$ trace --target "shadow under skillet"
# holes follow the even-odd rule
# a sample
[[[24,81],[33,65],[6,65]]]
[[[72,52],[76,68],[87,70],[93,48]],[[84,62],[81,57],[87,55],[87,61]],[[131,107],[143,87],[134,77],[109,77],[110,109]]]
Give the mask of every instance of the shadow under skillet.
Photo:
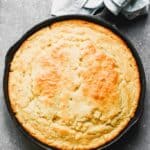
[[[142,130],[144,123],[144,121],[147,115],[147,110],[145,109],[147,104],[148,96],[147,92],[145,95],[144,104],[144,109],[140,118],[136,124],[132,126],[127,133],[123,135],[123,137],[113,144],[108,148],[104,149],[105,150],[132,150],[137,149],[137,144],[139,140],[143,140],[140,138],[143,138],[143,135],[141,134],[143,131],[142,132],[143,128]],[[140,148],[139,150],[141,150]]]
[[[130,150],[132,144],[133,146],[135,142],[138,137],[140,130],[140,120],[139,120],[136,125],[133,126],[120,140],[113,144],[108,148],[104,149],[105,150],[121,150],[119,149],[124,150]]]

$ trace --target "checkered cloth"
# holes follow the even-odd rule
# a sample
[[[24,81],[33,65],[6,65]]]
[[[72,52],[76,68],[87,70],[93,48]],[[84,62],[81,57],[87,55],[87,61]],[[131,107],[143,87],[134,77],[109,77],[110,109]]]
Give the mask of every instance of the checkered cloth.
[[[98,10],[103,9],[105,6],[112,14],[117,15],[121,13],[128,19],[133,19],[141,15],[148,14],[150,0],[63,0],[57,1],[59,0],[53,0],[52,5],[51,14],[54,15],[59,16],[57,15],[75,14],[93,14]]]

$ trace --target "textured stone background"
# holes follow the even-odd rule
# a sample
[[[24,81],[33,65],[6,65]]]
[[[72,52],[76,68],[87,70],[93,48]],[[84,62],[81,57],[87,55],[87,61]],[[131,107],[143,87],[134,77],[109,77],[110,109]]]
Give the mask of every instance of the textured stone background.
[[[7,51],[10,46],[21,37],[22,34],[24,33],[34,25],[50,17],[51,0],[0,0],[0,150],[41,150],[27,140],[15,127],[11,121],[6,108],[4,101],[2,89],[2,80],[4,64],[4,58]],[[147,93],[145,101],[145,108],[143,116],[137,126],[133,129],[116,144],[111,147],[110,150],[150,150],[150,103],[149,99],[150,95],[150,16],[144,17],[138,19],[133,22],[129,22],[124,20],[119,20],[117,24],[119,29],[133,42],[143,62],[146,74],[147,82]]]

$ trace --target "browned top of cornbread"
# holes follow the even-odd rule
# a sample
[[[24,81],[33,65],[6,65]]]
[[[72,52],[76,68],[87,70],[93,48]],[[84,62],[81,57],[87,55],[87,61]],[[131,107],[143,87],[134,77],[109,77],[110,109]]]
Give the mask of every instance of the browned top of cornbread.
[[[61,149],[89,149],[101,146],[116,137],[125,127],[134,115],[138,102],[140,91],[140,87],[139,74],[136,62],[130,51],[130,50],[122,39],[105,27],[90,22],[79,20],[68,20],[66,21],[60,21],[42,29],[31,36],[23,43],[16,53],[12,61],[9,76],[9,92],[10,102],[17,119],[28,132],[37,139],[46,144]]]

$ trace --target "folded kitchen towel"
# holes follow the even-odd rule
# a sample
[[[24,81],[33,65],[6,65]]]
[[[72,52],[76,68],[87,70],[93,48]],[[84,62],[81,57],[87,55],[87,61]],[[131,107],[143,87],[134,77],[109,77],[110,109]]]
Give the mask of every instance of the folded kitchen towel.
[[[133,19],[141,15],[147,14],[148,13],[150,0],[63,0],[59,1],[57,0],[53,0],[52,2],[52,6],[51,13],[53,15],[59,16],[57,15],[75,14],[95,14],[96,11],[99,10],[103,9],[105,7],[111,12],[115,15],[117,15],[120,13],[122,13],[125,17],[129,19]]]

